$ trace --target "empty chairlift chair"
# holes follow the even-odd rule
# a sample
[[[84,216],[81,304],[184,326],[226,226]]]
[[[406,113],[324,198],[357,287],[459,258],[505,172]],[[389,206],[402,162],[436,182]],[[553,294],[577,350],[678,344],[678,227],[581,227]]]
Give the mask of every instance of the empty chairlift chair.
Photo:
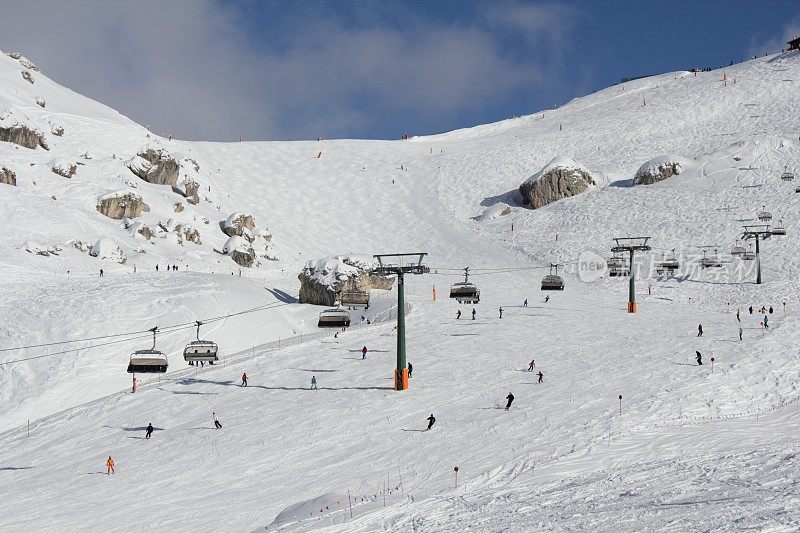
[[[680,264],[675,254],[674,248],[671,255],[666,257],[667,258],[662,257],[662,259],[656,263],[656,273],[660,275],[667,274],[671,274],[675,272],[680,268]]]
[[[746,249],[742,246],[738,244],[735,243],[731,250],[731,255],[734,257],[744,258],[743,257],[746,252]]]
[[[476,285],[468,281],[469,275],[469,267],[464,269],[465,273],[465,278],[464,282],[455,283],[451,286],[450,293],[450,298],[456,300],[460,303],[478,304],[480,300],[480,292]]]
[[[713,256],[707,256],[705,250],[703,253],[703,257],[701,261],[701,268],[719,268],[723,266],[723,263],[721,259],[718,255],[716,249]]]
[[[615,253],[612,257],[607,260],[608,272],[609,276],[614,277],[625,276],[629,276],[630,274],[629,262],[627,258]]]
[[[156,343],[156,336],[157,326],[150,330],[153,334],[153,345],[151,349],[141,350],[136,351],[131,355],[127,371],[129,373],[166,373],[168,366],[167,356],[162,352],[155,349]]]
[[[193,341],[186,345],[183,352],[184,360],[189,363],[206,362],[212,364],[218,360],[218,345],[212,341],[199,339],[199,331],[202,324],[200,321],[197,321],[197,340]]]
[[[349,309],[369,309],[370,292],[366,291],[351,291],[349,292],[342,292],[340,296],[340,305]]]
[[[757,217],[760,221],[764,222],[768,222],[772,220],[772,214],[769,212],[765,210],[765,206],[762,206],[762,211],[758,213]]]
[[[792,172],[788,171],[788,167],[785,167],[785,169],[782,175],[781,174],[781,179],[784,181],[791,181],[794,179],[794,175]]]
[[[541,282],[541,290],[564,290],[564,282],[562,277],[558,275],[558,264],[550,264],[550,273],[543,278]]]
[[[351,322],[350,314],[346,310],[338,308],[333,309],[327,309],[321,312],[319,316],[318,325],[319,328],[336,328],[349,327]]]
[[[786,234],[786,230],[782,223],[782,220],[779,220],[777,224],[773,227],[771,231],[772,235],[781,236],[787,235]]]
[[[746,261],[751,261],[755,259],[755,254],[752,250],[752,245],[749,245],[748,250],[748,251],[743,254],[742,254],[741,258]]]

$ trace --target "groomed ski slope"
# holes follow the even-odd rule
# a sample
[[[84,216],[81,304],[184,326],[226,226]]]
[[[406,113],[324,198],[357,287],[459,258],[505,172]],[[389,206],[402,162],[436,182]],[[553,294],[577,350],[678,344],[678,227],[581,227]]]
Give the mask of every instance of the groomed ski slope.
[[[12,346],[145,329],[160,321],[182,323],[279,301],[275,294],[297,294],[296,276],[305,259],[347,252],[428,251],[433,274],[409,279],[408,355],[415,369],[409,392],[390,391],[394,340],[392,324],[380,324],[212,368],[99,403],[80,404],[125,387],[128,345],[84,351],[2,368],[5,429],[32,419],[32,435],[16,428],[1,435],[0,478],[12,493],[0,502],[4,529],[124,531],[133,525],[162,530],[246,530],[267,526],[288,507],[346,500],[347,491],[378,500],[355,505],[354,516],[330,508],[298,524],[289,519],[273,525],[287,529],[379,530],[686,529],[749,527],[792,530],[798,528],[797,489],[789,480],[795,464],[791,427],[797,422],[797,238],[793,230],[800,214],[794,186],[778,180],[784,166],[800,170],[798,89],[800,57],[786,53],[729,68],[727,88],[720,72],[667,74],[613,87],[541,114],[407,142],[343,141],[238,144],[164,142],[218,171],[214,183],[227,205],[267,220],[282,260],[240,277],[210,252],[194,255],[188,272],[154,274],[152,263],[183,257],[160,247],[147,254],[146,273],[111,265],[102,281],[95,276],[101,262],[85,257],[40,258],[18,250],[19,233],[4,236],[4,330]],[[764,285],[754,286],[747,266],[727,277],[691,270],[688,276],[670,280],[640,279],[638,315],[625,314],[626,279],[583,283],[574,275],[579,254],[592,249],[607,257],[613,236],[651,235],[656,253],[674,249],[687,261],[696,260],[702,245],[728,252],[742,226],[764,205],[786,224],[789,234],[764,243]],[[479,224],[471,219],[500,199],[514,205],[516,186],[556,155],[565,155],[606,176],[608,185],[535,211],[518,208],[507,219]],[[316,308],[287,305],[263,318],[255,314],[214,328],[214,337],[232,353],[291,333],[312,331]],[[649,187],[626,186],[640,164],[665,152],[698,160],[697,170]],[[430,299],[434,284],[442,296],[468,264],[482,293],[477,320],[455,320],[456,303]],[[545,305],[537,284],[548,262],[567,264],[566,288]],[[19,224],[46,233],[45,209],[14,203]],[[178,352],[186,339],[165,338],[172,368],[182,369]],[[767,332],[746,308],[774,305]],[[388,477],[393,488],[403,478],[400,498],[394,490],[383,510],[380,484]],[[532,357],[545,376],[541,385],[525,370]],[[108,454],[117,462],[117,475],[100,474]],[[745,339],[739,342],[735,309],[741,309]],[[517,397],[510,413],[500,409],[509,391]],[[432,411],[438,420],[431,432],[420,431]],[[158,429],[150,441],[141,440],[148,421]],[[250,388],[235,387],[243,371],[251,377]],[[217,412],[225,428],[215,432],[210,412]],[[98,218],[91,231],[117,230]],[[317,375],[320,391],[307,391],[311,375]],[[86,130],[83,144],[92,144],[99,131]],[[702,351],[706,365],[694,366],[694,350]],[[359,360],[362,344],[373,350],[366,361]],[[35,419],[61,410],[63,414],[37,424]],[[459,465],[459,489],[454,489],[453,466]],[[18,193],[2,190],[4,206]],[[695,338],[698,322],[704,325],[704,338]],[[66,213],[59,228],[75,223]]]

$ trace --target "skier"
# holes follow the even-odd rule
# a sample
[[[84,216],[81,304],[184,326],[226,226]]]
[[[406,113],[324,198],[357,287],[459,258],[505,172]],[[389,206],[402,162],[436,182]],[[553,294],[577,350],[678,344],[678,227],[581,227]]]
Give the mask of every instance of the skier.
[[[773,308],[771,305],[769,308],[769,314],[773,314]]]
[[[410,379],[412,377],[413,369],[413,365],[410,363],[408,363],[408,374]]]
[[[363,346],[362,351],[361,349],[362,355],[362,360],[365,360],[368,350],[366,346]]]
[[[739,338],[740,342],[742,340],[743,332],[741,325],[739,328]]]
[[[339,332],[337,331],[334,336],[334,338],[338,339],[338,334]]]
[[[753,314],[753,309],[752,304],[749,308],[749,314],[753,315],[751,314]]]
[[[247,387],[247,382],[248,378],[246,374],[247,373],[243,373],[241,378],[242,382],[240,385],[240,386]]]
[[[159,270],[159,267],[157,263],[155,267],[156,272],[160,271]]]
[[[696,360],[698,365],[702,365],[702,356],[700,352],[698,351],[696,351]]]
[[[702,337],[703,335],[703,331],[702,324],[699,324],[698,328],[698,332],[697,337]]]
[[[476,312],[475,308],[473,308],[472,311],[472,320],[475,320]]]
[[[763,319],[764,328],[767,329],[769,328],[768,321],[768,316],[766,315],[764,315],[764,321]]]
[[[154,428],[153,429],[152,423],[149,423],[146,429],[146,434],[145,439],[150,439],[151,436]]]
[[[528,307],[528,301],[529,300],[525,299],[523,305],[523,307]]]
[[[740,311],[741,310],[737,309],[736,314],[737,321],[741,322],[740,315]]]
[[[543,383],[543,374],[540,370],[538,373],[538,383]]]
[[[532,359],[529,365],[528,370],[529,371],[533,371],[533,370],[535,366],[535,361],[536,360]]]
[[[505,408],[505,411],[508,411],[512,403],[513,403],[514,397],[513,393],[510,392],[508,396],[506,397],[507,401],[507,404]]]
[[[100,275],[100,277],[103,277],[104,276],[104,272],[103,269],[100,269],[99,273]]]
[[[212,415],[214,420],[214,424],[216,429],[221,429],[222,427],[222,425],[221,424],[216,416],[215,412],[212,412]]]
[[[318,390],[317,386],[317,382],[315,376],[312,375],[311,381],[311,385],[310,389],[313,390]]]
[[[499,309],[499,318],[502,319],[503,312],[503,308],[501,306]]]
[[[114,473],[115,475],[114,462],[111,456],[109,456],[106,462],[107,470],[107,474],[111,474]]]
[[[436,420],[433,414],[432,414],[427,418],[428,422],[428,426],[426,430],[426,431],[431,429],[434,424]]]
[[[461,313],[462,315],[461,310],[457,310],[457,314],[456,318],[459,319],[460,319]]]
[[[545,303],[549,302],[549,295],[547,295],[545,299]]]

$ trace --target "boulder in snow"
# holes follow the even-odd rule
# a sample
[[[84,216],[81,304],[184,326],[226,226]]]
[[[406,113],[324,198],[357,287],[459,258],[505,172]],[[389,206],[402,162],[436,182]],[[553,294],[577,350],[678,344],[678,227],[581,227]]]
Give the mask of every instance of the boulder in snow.
[[[183,193],[187,199],[187,203],[196,205],[200,202],[198,191],[199,193],[199,184],[191,178],[186,178],[183,183],[184,190]]]
[[[256,225],[254,219],[251,215],[243,213],[233,213],[227,218],[222,227],[224,233],[229,236],[242,236],[250,242],[254,241],[254,236],[252,232]]]
[[[181,202],[176,202],[174,205],[174,212],[177,213],[183,212],[185,208]]]
[[[482,213],[473,219],[480,222],[495,220],[510,215],[512,211],[511,207],[503,202],[499,202],[488,207],[486,207]]]
[[[49,150],[43,134],[32,124],[29,118],[21,113],[9,108],[0,113],[0,141],[9,142],[31,149],[40,146],[46,150]]]
[[[96,208],[100,213],[108,217],[116,220],[139,217],[144,212],[150,212],[150,207],[143,200],[141,196],[135,193],[125,190],[118,190],[103,195],[98,198],[98,202]]]
[[[231,236],[226,242],[222,250],[224,254],[229,255],[238,265],[245,267],[250,267],[253,265],[255,258],[255,253],[249,241],[239,236]]]
[[[43,108],[47,107],[46,106],[46,102],[44,98],[40,97],[36,97],[35,102],[38,105]]]
[[[530,205],[535,209],[561,199],[577,195],[598,184],[598,177],[592,173],[579,163],[570,158],[561,156],[553,159],[539,171],[520,185],[519,190],[522,195],[524,204]]]
[[[650,160],[644,163],[636,173],[633,181],[633,185],[649,185],[663,180],[679,174],[694,163],[693,161],[679,156],[669,155],[663,155]]]
[[[127,259],[125,254],[113,240],[109,238],[101,238],[90,249],[89,254],[93,257],[122,264],[124,264]]]
[[[39,71],[39,68],[30,60],[24,56],[21,56],[17,58],[20,63],[24,68],[29,69],[35,71]]]
[[[8,168],[4,166],[0,166],[0,184],[4,184],[9,185],[16,186],[16,175],[13,171]]]
[[[34,241],[29,240],[24,243],[23,249],[29,253],[46,257],[52,255],[58,255],[59,248],[45,246],[41,244]]]
[[[32,84],[34,83],[34,79],[33,76],[30,71],[26,70],[22,70],[24,71],[21,71],[22,78]]]
[[[154,184],[175,186],[180,170],[180,166],[175,158],[165,149],[155,144],[146,147],[132,159],[127,162],[128,168],[137,176],[143,180]]]
[[[62,158],[56,158],[51,160],[48,165],[54,173],[55,173],[66,178],[70,178],[76,173],[77,169],[77,165],[69,160]]]
[[[340,294],[344,292],[368,292],[373,289],[388,290],[392,287],[394,278],[376,275],[375,271],[378,266],[377,261],[371,256],[348,255],[329,257],[307,262],[298,277],[301,283],[299,298],[300,303],[331,306],[340,298]]]

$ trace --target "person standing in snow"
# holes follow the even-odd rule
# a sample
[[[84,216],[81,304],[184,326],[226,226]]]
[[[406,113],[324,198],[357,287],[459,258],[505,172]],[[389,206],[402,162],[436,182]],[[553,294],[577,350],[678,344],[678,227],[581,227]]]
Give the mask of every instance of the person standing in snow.
[[[428,422],[428,425],[426,431],[431,429],[434,424],[436,420],[433,414],[432,414],[427,418]]]
[[[741,342],[743,335],[743,330],[741,326],[739,328],[739,339]]]
[[[543,374],[540,370],[538,373],[538,383],[543,383]]]
[[[753,309],[752,304],[749,308],[749,314],[753,315],[751,314],[753,314]]]
[[[702,337],[703,335],[703,331],[702,324],[699,324],[698,328],[698,332],[697,337]]]
[[[460,319],[461,313],[462,315],[461,310],[457,310],[457,313],[456,318],[459,319]]]
[[[247,382],[248,378],[246,374],[247,373],[243,373],[241,379],[242,382],[241,382],[240,386],[245,387],[249,386],[247,384]]]
[[[525,299],[523,305],[523,307],[528,307],[528,299]]]
[[[361,349],[362,355],[362,360],[365,360],[367,355],[368,350],[366,346],[363,346],[362,351]]]
[[[150,439],[151,436],[154,428],[153,429],[152,423],[149,423],[146,429],[146,434],[145,439]]]
[[[318,390],[317,387],[317,381],[315,377],[315,376],[312,375],[311,381],[311,385],[310,390]]]
[[[413,365],[410,363],[409,362],[407,366],[408,368],[408,373],[410,379],[412,377],[413,369]]]
[[[503,312],[503,308],[501,306],[499,309],[499,318],[502,319]]]
[[[159,271],[159,267],[157,263],[155,266],[156,273],[157,272]]]
[[[528,370],[529,371],[533,371],[533,370],[535,367],[535,361],[536,360],[532,359],[529,365]]]
[[[768,316],[766,315],[764,315],[763,324],[764,324],[764,328],[767,329],[769,328],[768,321]]]
[[[106,462],[107,470],[107,474],[115,474],[115,470],[114,467],[115,465],[113,460],[111,456],[109,456]]]
[[[505,411],[508,411],[513,402],[514,398],[513,392],[512,394],[511,391],[507,397],[506,396],[507,402],[507,404],[505,408]]]
[[[104,272],[103,269],[100,269],[99,274],[101,278],[104,276]]]
[[[215,428],[217,429],[221,429],[223,427],[216,416],[215,412],[212,412],[212,416],[214,421]]]
[[[696,361],[698,365],[702,365],[702,356],[700,352],[698,351],[696,351]]]
[[[550,298],[548,294],[545,299],[545,303],[549,302],[549,298]]]
[[[740,315],[740,311],[741,310],[737,309],[736,314],[737,321],[741,322]]]
[[[475,308],[473,308],[472,311],[472,320],[475,320],[476,312]]]
[[[769,308],[769,314],[773,314],[773,308],[771,305]]]

